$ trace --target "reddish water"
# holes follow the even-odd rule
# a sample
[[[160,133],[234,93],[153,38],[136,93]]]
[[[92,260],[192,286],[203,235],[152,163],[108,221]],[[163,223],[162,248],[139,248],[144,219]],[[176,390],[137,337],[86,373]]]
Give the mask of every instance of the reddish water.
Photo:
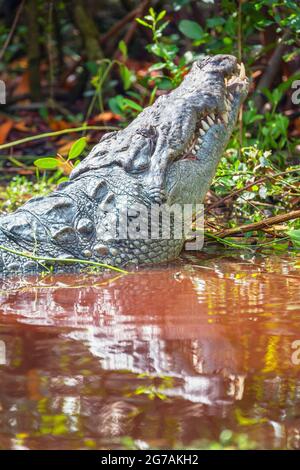
[[[170,448],[180,446],[205,447],[212,441],[218,441],[221,432],[228,428],[234,433],[229,445],[251,447],[250,441],[260,448],[300,448],[300,343],[300,321],[299,258],[240,259],[215,257],[210,259],[203,256],[165,268],[143,270],[126,276],[62,275],[2,280],[0,290],[0,448],[21,448],[40,449],[117,448],[130,445]]]

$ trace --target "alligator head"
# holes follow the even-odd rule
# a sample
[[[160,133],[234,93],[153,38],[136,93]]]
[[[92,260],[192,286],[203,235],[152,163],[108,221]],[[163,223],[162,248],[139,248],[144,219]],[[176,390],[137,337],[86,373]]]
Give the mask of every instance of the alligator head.
[[[238,65],[236,57],[219,55],[195,62],[180,86],[169,94],[159,97],[153,105],[145,109],[126,129],[105,135],[83,162],[79,164],[71,174],[70,181],[61,185],[49,196],[32,199],[15,212],[0,219],[0,251],[3,271],[36,271],[42,268],[34,259],[23,259],[20,253],[29,252],[40,258],[47,257],[65,259],[75,258],[115,265],[140,264],[165,261],[176,258],[181,251],[185,237],[149,238],[148,227],[139,230],[139,235],[115,238],[107,235],[116,215],[138,203],[148,208],[155,202],[168,207],[174,204],[190,204],[201,203],[211,182],[220,159],[234,127],[241,104],[247,94],[248,84],[243,65]]]
[[[167,184],[166,175],[176,161],[199,159],[206,166],[219,160],[220,156],[228,141],[236,121],[239,108],[248,91],[248,83],[243,65],[239,65],[235,57],[227,55],[218,55],[195,62],[180,86],[168,94],[159,97],[153,105],[147,108],[124,130],[107,134],[102,138],[99,144],[95,146],[90,155],[71,173],[71,179],[77,177],[85,172],[109,166],[116,165],[122,166],[129,174],[135,175],[147,189],[149,197],[157,203],[167,199]]]
[[[243,64],[239,65],[235,57],[226,55],[216,55],[194,63],[190,72],[180,86],[173,92],[175,100],[182,101],[182,108],[185,112],[177,115],[168,138],[171,142],[172,151],[170,151],[166,160],[167,172],[166,184],[168,202],[172,203],[176,201],[183,203],[202,202],[214,175],[218,164],[235,126],[241,105],[247,95],[249,84]],[[154,160],[153,164],[156,174],[161,163],[159,158]]]

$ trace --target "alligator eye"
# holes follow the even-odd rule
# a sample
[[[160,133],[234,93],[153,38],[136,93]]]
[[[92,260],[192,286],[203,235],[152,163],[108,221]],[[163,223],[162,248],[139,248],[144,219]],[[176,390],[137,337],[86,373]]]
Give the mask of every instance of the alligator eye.
[[[130,172],[134,174],[142,173],[148,169],[150,165],[150,156],[146,150],[145,148],[144,151],[142,151],[138,152],[136,156],[131,161],[126,169]]]

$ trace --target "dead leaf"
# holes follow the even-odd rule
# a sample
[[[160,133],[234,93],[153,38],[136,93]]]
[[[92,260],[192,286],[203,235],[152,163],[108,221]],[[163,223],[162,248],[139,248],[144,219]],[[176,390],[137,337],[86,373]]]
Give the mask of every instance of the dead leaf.
[[[74,142],[75,141],[69,141],[66,143],[64,143],[58,147],[58,153],[59,153],[64,156],[68,154]]]
[[[49,118],[48,122],[51,129],[51,130],[56,131],[62,130],[66,129],[70,127],[70,124],[66,121],[62,119],[60,120]]]
[[[62,171],[63,171],[64,175],[65,175],[69,176],[70,174],[74,168],[72,162],[65,161],[63,162],[59,162],[59,166]]]
[[[20,121],[14,124],[14,129],[19,131],[22,132],[29,132],[34,130],[32,126],[27,126],[25,122],[24,121]]]
[[[94,122],[107,122],[113,120],[120,120],[120,116],[117,114],[113,113],[110,111],[105,111],[107,112],[103,112],[93,117],[92,120]]]
[[[68,154],[73,144],[76,139],[70,140],[68,140],[64,138],[62,138],[57,142],[58,148],[57,152],[63,156],[64,157],[66,157]],[[89,136],[86,136],[87,141],[88,143],[90,139]]]
[[[21,77],[19,82],[13,92],[13,96],[21,95],[29,93],[30,89],[29,84],[29,75],[27,71],[21,76]]]
[[[300,119],[299,117],[295,119],[294,120],[294,130],[292,131],[292,135],[297,137],[298,136],[300,135]]]
[[[253,79],[255,79],[262,75],[262,71],[261,70],[257,70],[253,72],[252,71],[252,75],[251,73]]]
[[[1,144],[5,143],[8,135],[12,128],[14,124],[14,121],[9,119],[1,125],[0,126],[0,144]]]

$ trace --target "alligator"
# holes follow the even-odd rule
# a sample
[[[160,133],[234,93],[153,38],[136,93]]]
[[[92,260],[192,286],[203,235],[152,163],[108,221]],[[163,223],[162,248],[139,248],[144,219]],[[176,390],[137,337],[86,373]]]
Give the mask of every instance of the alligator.
[[[233,55],[215,55],[195,61],[179,86],[167,94],[161,96],[150,106],[146,108],[124,129],[105,134],[91,152],[72,172],[68,181],[59,184],[56,190],[47,196],[32,198],[14,212],[0,218],[0,273],[14,273],[41,272],[50,261],[54,270],[69,270],[81,268],[88,263],[121,267],[171,261],[178,257],[185,243],[185,234],[176,237],[171,229],[169,237],[151,237],[149,226],[128,232],[115,236],[111,228],[120,227],[120,222],[126,213],[126,224],[134,224],[141,214],[135,207],[170,207],[174,205],[197,204],[202,203],[235,125],[240,107],[248,92],[248,82],[243,64],[239,64]]]

